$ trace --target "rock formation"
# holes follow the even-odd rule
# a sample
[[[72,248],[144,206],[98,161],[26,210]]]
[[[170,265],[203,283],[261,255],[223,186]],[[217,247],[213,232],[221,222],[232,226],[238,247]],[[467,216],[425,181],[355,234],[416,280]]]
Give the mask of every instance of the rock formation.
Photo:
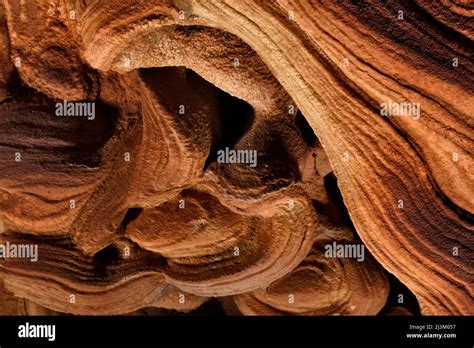
[[[94,315],[187,313],[218,299],[228,314],[259,315],[342,315],[415,314],[414,310],[389,301],[393,275],[415,295],[422,315],[473,315],[473,111],[472,9],[463,2],[433,2],[421,0],[402,2],[283,0],[148,0],[124,1],[35,0],[29,1],[0,0],[0,257],[0,314],[59,314]]]

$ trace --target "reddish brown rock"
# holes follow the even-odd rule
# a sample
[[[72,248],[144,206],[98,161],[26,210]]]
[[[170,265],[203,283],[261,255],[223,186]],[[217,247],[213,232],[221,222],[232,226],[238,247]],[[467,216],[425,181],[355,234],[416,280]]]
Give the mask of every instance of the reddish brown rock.
[[[25,311],[29,313],[112,314],[141,313],[145,307],[190,312],[212,297],[221,297],[229,314],[376,315],[385,304],[389,286],[383,269],[392,273],[417,296],[422,314],[472,314],[473,187],[472,76],[472,10],[458,3],[398,2],[331,3],[294,0],[164,1],[160,0],[112,1],[40,0],[26,1],[0,1],[0,242],[38,245],[38,261],[8,257],[0,262],[0,277],[15,305],[0,304],[0,314]],[[345,256],[334,259],[324,256],[323,248],[332,242],[363,244],[368,252],[364,263]],[[92,117],[57,117],[57,102],[95,103]],[[414,107],[405,115],[386,115],[387,106],[402,102]],[[245,163],[234,163],[219,151],[241,151]]]
[[[349,230],[324,227],[318,229],[318,235],[311,251],[302,263],[290,273],[266,287],[250,293],[235,296],[234,301],[241,312],[246,315],[376,315],[385,304],[388,293],[388,284],[380,268],[368,254],[358,258],[348,258],[328,257],[326,253],[334,242],[341,246],[348,246],[358,248],[363,244],[356,244]]]

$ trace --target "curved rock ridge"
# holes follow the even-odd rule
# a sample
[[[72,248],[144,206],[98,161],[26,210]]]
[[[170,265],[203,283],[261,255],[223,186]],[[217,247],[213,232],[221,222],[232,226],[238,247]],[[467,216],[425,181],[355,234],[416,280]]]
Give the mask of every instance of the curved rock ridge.
[[[126,236],[145,249],[158,253],[168,259],[164,272],[168,281],[184,290],[203,296],[225,296],[250,291],[276,280],[296,267],[310,250],[317,224],[316,216],[309,201],[303,197],[291,196],[263,200],[248,209],[253,215],[244,216],[234,213],[220,204],[216,198],[204,193],[183,191],[180,195],[166,202],[162,206],[145,210],[127,226]],[[183,205],[179,207],[181,201]]]
[[[396,305],[390,297],[397,288],[388,272],[414,293],[424,315],[465,315],[473,313],[473,151],[473,9],[462,2],[326,2],[294,0],[153,0],[121,1],[38,0],[30,1],[0,0],[0,247],[23,245],[37,246],[37,258],[6,256],[0,262],[0,295],[0,313],[100,315],[191,312],[205,303],[222,302],[229,312],[250,315],[376,315],[417,313],[417,309]],[[343,253],[334,257],[326,255],[327,245],[358,245],[366,253],[363,262]]]
[[[235,296],[234,300],[239,310],[245,315],[376,315],[385,304],[389,288],[387,280],[381,269],[369,254],[362,258],[350,258],[330,257],[329,248],[335,243],[339,246],[357,246],[351,232],[346,229],[337,229],[329,227],[321,227],[310,253],[292,272],[272,283],[267,287],[245,294]]]
[[[158,255],[143,251],[128,243],[120,242],[101,251],[93,257],[86,257],[68,241],[63,239],[42,240],[40,245],[37,240],[16,238],[12,235],[5,235],[9,238],[2,238],[2,244],[30,246],[38,245],[37,260],[11,258],[4,261],[0,270],[7,289],[19,297],[25,298],[39,305],[54,311],[84,315],[111,315],[127,313],[146,307],[155,307],[170,308],[182,311],[189,311],[201,305],[206,299],[182,291],[166,283],[164,276],[158,271],[164,267],[163,259]]]

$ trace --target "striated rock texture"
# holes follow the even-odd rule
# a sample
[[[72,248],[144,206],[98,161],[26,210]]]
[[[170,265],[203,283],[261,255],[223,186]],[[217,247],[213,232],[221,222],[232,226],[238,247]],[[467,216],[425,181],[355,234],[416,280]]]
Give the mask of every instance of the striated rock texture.
[[[153,315],[211,311],[216,305],[229,314],[260,315],[390,315],[420,314],[429,315],[473,315],[473,152],[473,8],[466,2],[395,1],[231,0],[92,0],[0,0],[0,314]],[[412,291],[418,305],[404,303]]]
[[[363,267],[355,259],[331,258],[325,257],[324,246],[335,241],[344,245],[350,244],[353,240],[349,231],[342,229],[331,229],[323,228],[318,231],[318,236],[311,251],[300,265],[287,275],[271,284],[265,289],[259,289],[250,294],[237,295],[234,300],[243,314],[254,315],[270,315],[287,314],[310,315],[376,315],[384,305],[387,297],[386,279],[371,259],[367,260]]]

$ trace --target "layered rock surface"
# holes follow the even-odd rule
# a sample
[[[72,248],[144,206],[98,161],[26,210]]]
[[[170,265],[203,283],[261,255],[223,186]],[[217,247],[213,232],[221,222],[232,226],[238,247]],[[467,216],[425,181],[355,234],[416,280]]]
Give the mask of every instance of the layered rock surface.
[[[153,308],[189,312],[216,296],[230,312],[248,315],[376,315],[382,310],[389,296],[388,271],[409,288],[417,298],[422,314],[472,314],[473,187],[472,76],[472,9],[460,3],[418,1],[406,3],[226,0],[140,1],[0,1],[0,244],[37,246],[38,259],[8,257],[0,261],[1,290],[0,309],[4,314],[125,314]],[[94,117],[57,117],[58,102],[94,104]],[[365,246],[364,261],[345,255],[333,258],[325,254],[327,244]],[[410,103],[419,112],[409,115],[384,115],[380,109],[392,103]],[[224,150],[242,154],[245,164],[222,156]]]

